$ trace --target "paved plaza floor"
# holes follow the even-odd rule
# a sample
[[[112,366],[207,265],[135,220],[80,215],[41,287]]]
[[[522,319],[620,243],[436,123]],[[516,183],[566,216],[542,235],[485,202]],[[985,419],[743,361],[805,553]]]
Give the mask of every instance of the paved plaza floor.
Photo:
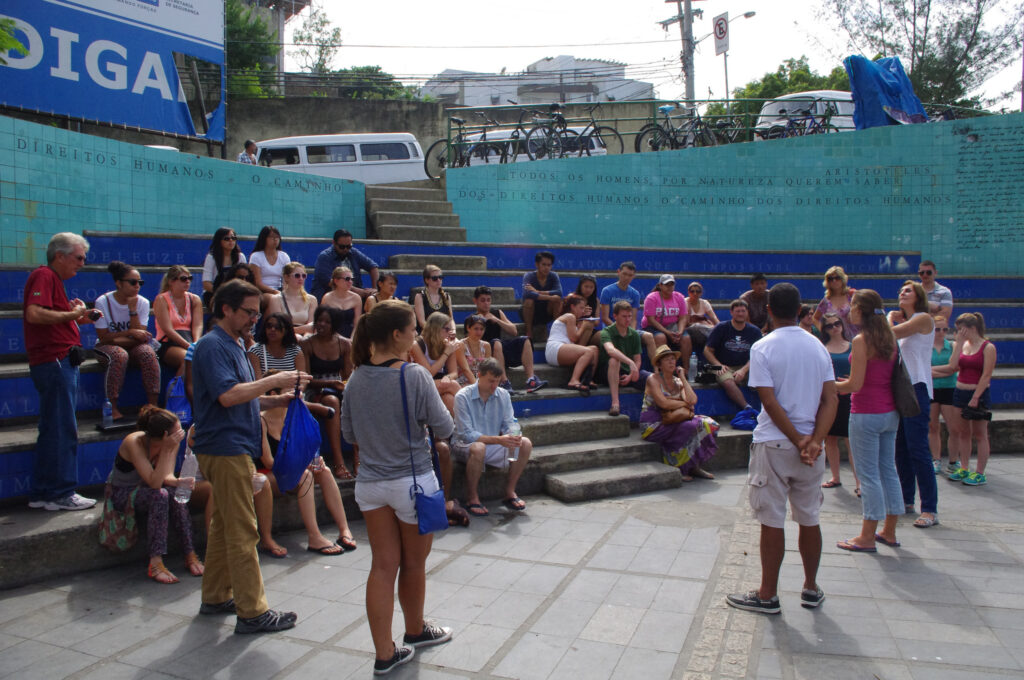
[[[991,460],[987,487],[971,488],[939,479],[941,525],[922,531],[900,523],[901,548],[879,547],[878,554],[851,554],[835,548],[835,542],[859,531],[860,508],[847,467],[842,488],[826,490],[822,523],[825,545],[819,580],[827,599],[819,611],[799,607],[802,573],[795,545],[795,524],[787,527],[787,551],[781,579],[782,615],[770,617],[727,608],[723,595],[755,586],[759,579],[758,526],[748,516],[743,471],[723,471],[715,482],[694,482],[672,491],[570,505],[534,496],[525,515],[507,516],[492,506],[492,516],[438,536],[428,562],[427,616],[455,630],[452,643],[418,652],[414,661],[391,675],[396,678],[644,679],[776,678],[914,680],[994,680],[1024,676],[1024,455],[1003,455]],[[336,558],[306,553],[302,532],[277,537],[292,552],[286,560],[261,559],[270,606],[299,612],[295,629],[274,635],[237,636],[232,633],[234,618],[199,617],[199,579],[188,578],[178,555],[167,562],[183,581],[168,587],[146,580],[143,565],[92,572],[0,593],[0,677],[27,679],[288,678],[371,678],[372,651],[362,595],[371,557],[362,522],[352,523],[360,549]],[[395,636],[404,632],[396,606]]]

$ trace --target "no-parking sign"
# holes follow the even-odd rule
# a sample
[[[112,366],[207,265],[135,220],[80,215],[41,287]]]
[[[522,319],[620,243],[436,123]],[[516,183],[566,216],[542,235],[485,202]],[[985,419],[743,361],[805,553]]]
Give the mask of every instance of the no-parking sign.
[[[729,26],[728,13],[726,12],[714,18],[713,23],[713,28],[715,39],[716,56],[728,51],[729,47]]]

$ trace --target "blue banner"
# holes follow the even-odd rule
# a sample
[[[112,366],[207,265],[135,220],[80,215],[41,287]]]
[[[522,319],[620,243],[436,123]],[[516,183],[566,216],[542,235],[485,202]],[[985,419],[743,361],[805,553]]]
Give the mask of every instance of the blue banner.
[[[25,56],[12,51],[4,55],[7,65],[0,65],[0,104],[40,111],[191,136],[197,133],[186,101],[173,53],[189,55],[221,66],[221,100],[223,105],[223,1],[207,0],[4,0],[0,18],[12,18],[16,24],[15,37],[30,50]],[[209,138],[224,141],[223,125],[211,128]]]

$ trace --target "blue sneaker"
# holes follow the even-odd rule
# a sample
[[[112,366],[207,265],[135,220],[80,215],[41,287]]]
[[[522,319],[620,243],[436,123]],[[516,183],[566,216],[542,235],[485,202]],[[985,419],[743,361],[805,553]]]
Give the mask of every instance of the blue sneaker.
[[[963,484],[971,486],[977,486],[986,484],[987,480],[984,473],[972,472],[961,480]]]

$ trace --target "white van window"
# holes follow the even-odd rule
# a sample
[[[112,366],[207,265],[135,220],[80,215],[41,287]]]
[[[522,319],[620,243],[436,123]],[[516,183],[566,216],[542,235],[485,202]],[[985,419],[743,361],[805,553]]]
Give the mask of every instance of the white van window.
[[[353,144],[344,144],[340,145],[328,145],[306,146],[307,162],[311,164],[320,163],[329,163],[352,162],[356,162],[355,148]]]
[[[280,147],[271,149],[269,148],[261,149],[259,163],[268,167],[299,164],[299,151],[298,147]]]
[[[403,143],[368,143],[360,144],[360,152],[362,160],[369,162],[374,161],[407,160],[411,157],[407,146]]]

